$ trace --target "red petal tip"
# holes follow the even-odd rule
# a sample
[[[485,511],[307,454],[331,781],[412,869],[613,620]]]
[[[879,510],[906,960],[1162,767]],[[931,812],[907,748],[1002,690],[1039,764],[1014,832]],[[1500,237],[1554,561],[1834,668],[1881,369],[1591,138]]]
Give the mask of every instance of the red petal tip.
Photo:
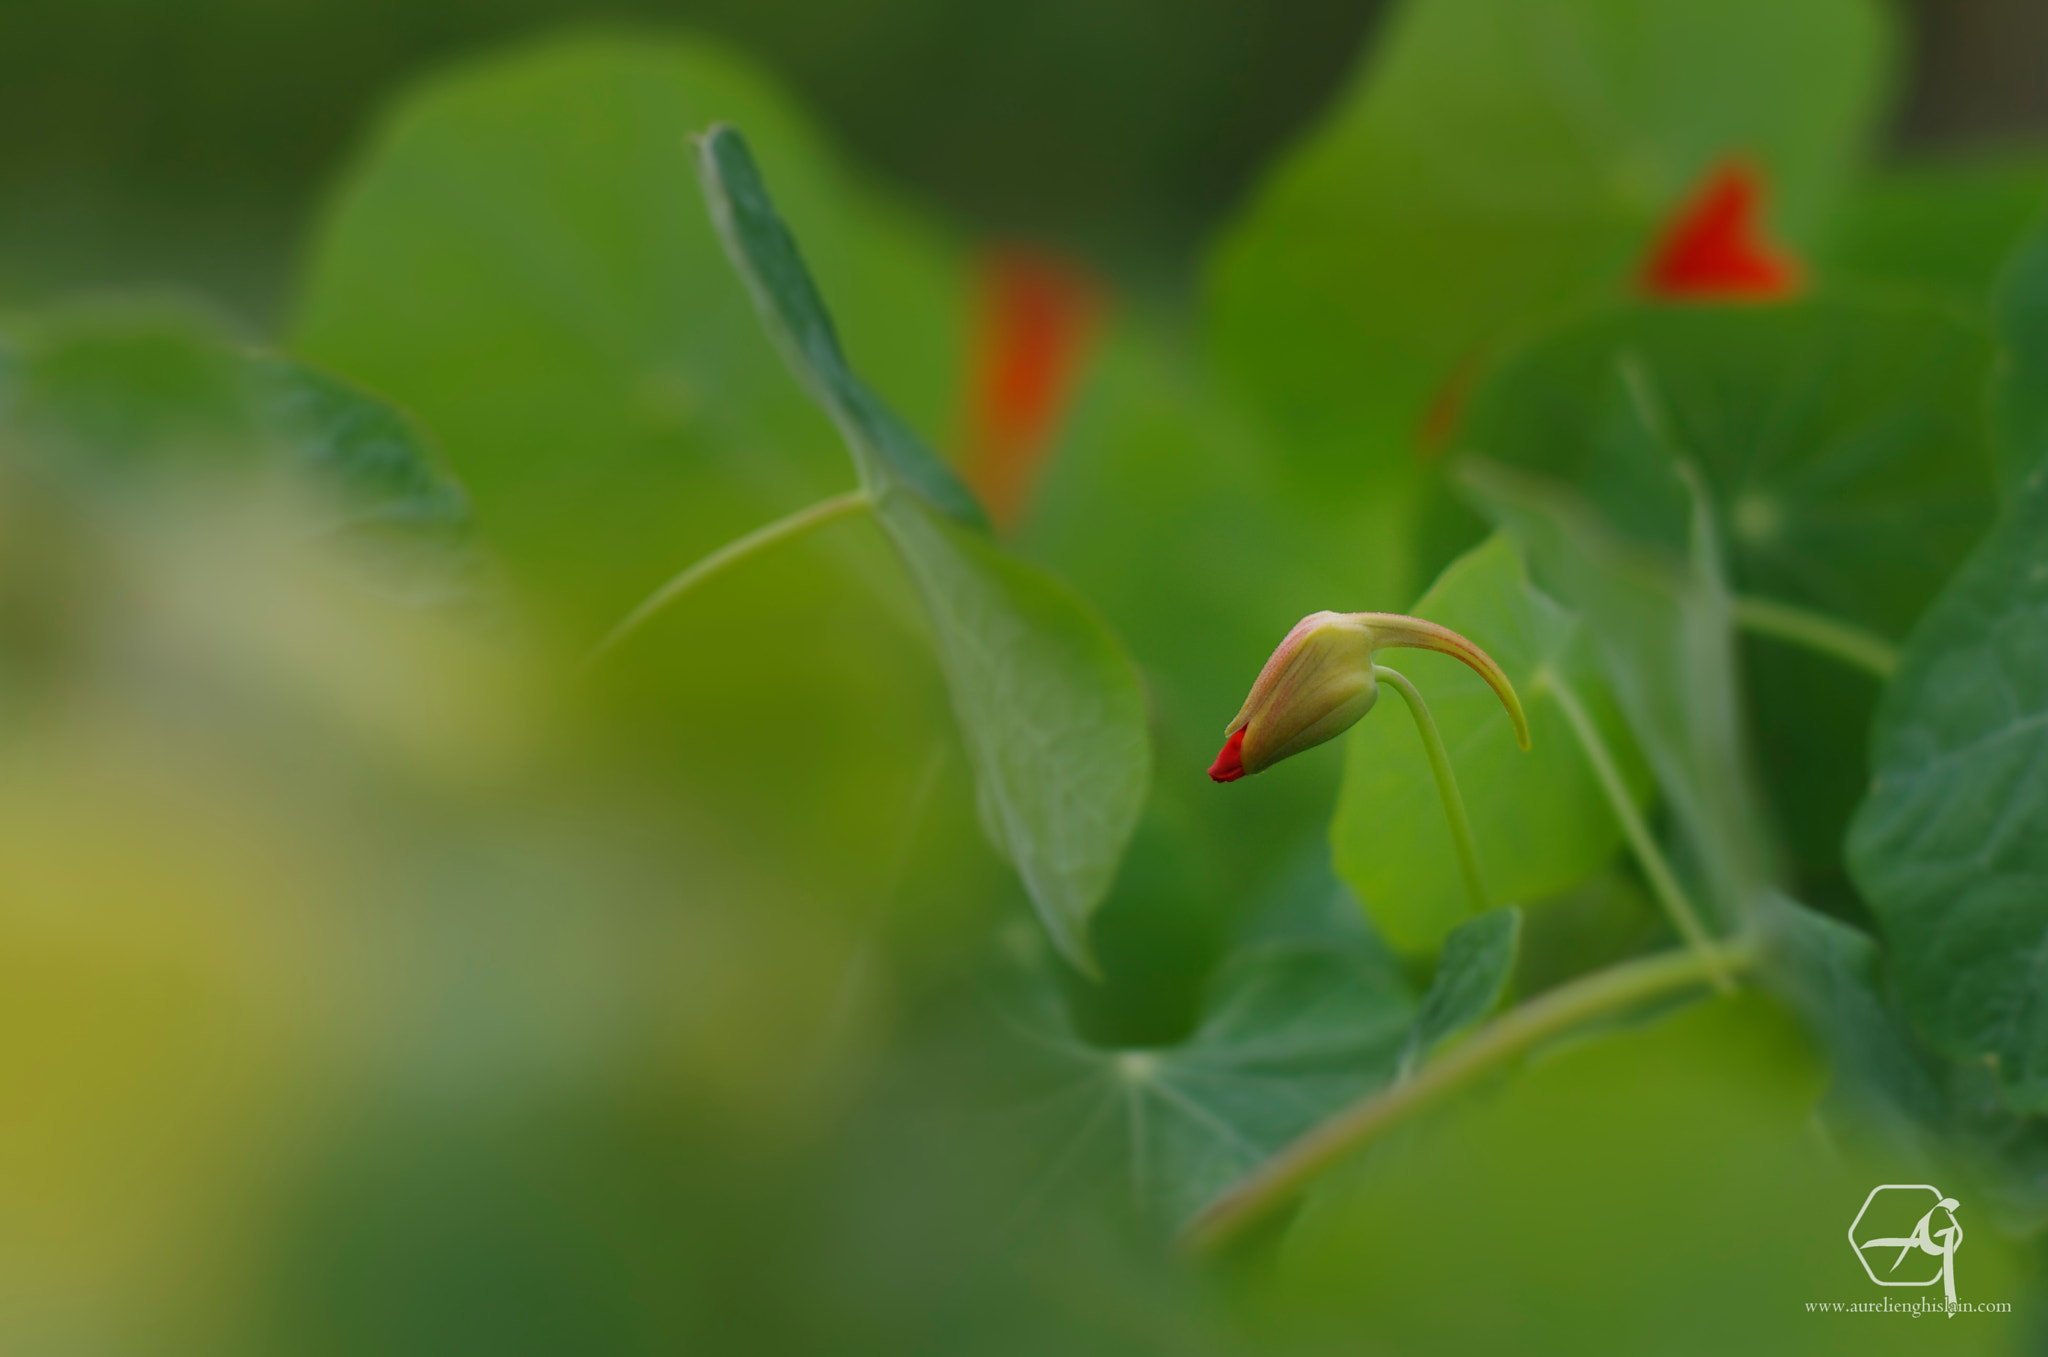
[[[1800,273],[1795,262],[1764,239],[1761,220],[1764,185],[1755,168],[1732,162],[1713,170],[1697,194],[1683,206],[1654,251],[1642,279],[1645,290],[1653,297],[1671,300],[1775,300],[1797,291]]]
[[[1243,777],[1245,772],[1242,762],[1241,751],[1246,730],[1242,728],[1230,735],[1210,770],[1208,775],[1217,783],[1228,783]]]

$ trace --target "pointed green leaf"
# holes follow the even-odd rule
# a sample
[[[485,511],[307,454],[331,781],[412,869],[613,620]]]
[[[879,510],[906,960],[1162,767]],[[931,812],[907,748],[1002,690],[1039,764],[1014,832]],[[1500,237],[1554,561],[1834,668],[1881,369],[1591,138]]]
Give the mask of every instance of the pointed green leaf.
[[[1601,869],[1621,843],[1622,831],[1556,694],[1564,684],[1591,716],[1641,799],[1649,783],[1575,616],[1531,585],[1512,540],[1498,535],[1457,561],[1410,611],[1468,636],[1501,665],[1517,689],[1532,728],[1532,748],[1521,751],[1500,700],[1476,673],[1451,657],[1417,651],[1387,651],[1379,660],[1405,673],[1423,692],[1452,759],[1490,892],[1495,900],[1533,903],[1566,890]],[[1402,704],[1384,699],[1347,735],[1343,786],[1330,833],[1338,868],[1389,941],[1403,952],[1428,954],[1471,912],[1424,748]]]
[[[1873,741],[1874,782],[1853,823],[1847,851],[1852,869],[1883,929],[1907,1011],[1935,1046],[1953,1059],[1995,1061],[2006,1094],[2018,1108],[2048,1112],[2048,988],[2041,979],[2048,959],[2048,464],[2033,471],[1997,530],[1950,582],[1914,632],[1880,710]]]
[[[743,138],[731,127],[717,126],[698,139],[699,170],[720,236],[754,296],[756,307],[806,391],[830,415],[854,456],[864,484],[878,495],[902,482],[941,510],[965,522],[985,527],[983,510],[953,474],[849,369],[830,316],[790,233],[775,210]]]
[[[1435,972],[1412,1025],[1400,1059],[1400,1070],[1405,1074],[1426,1060],[1436,1047],[1483,1021],[1499,1004],[1505,994],[1519,954],[1523,912],[1510,906],[1490,910],[1459,925],[1445,939]]]
[[[1084,971],[1094,972],[1086,922],[1107,891],[1149,790],[1151,756],[1142,695],[1134,669],[1113,636],[1072,592],[1036,568],[1005,555],[981,532],[964,489],[845,365],[823,304],[738,132],[718,126],[699,139],[700,172],[733,266],[747,279],[762,315],[800,381],[839,426],[874,502],[874,514],[903,558],[930,616],[954,705],[975,769],[985,824],[996,847],[1015,865],[1062,955]]]

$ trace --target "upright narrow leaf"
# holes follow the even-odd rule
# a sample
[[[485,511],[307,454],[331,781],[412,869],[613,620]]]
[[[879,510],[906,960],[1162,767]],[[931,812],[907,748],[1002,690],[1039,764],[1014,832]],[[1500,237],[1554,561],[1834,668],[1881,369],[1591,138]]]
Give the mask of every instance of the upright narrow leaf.
[[[1134,669],[1106,628],[1068,589],[1033,567],[1004,555],[980,532],[981,516],[953,476],[847,367],[822,301],[737,131],[718,126],[699,140],[699,167],[720,233],[799,380],[835,420],[874,502],[874,513],[910,570],[931,620],[954,704],[975,768],[986,824],[997,847],[1015,864],[1062,955],[1084,970],[1093,971],[1087,919],[1107,891],[1150,786],[1150,751],[1142,696]]]
[[[1907,1011],[1937,1048],[1956,1060],[1993,1060],[2009,1100],[2026,1111],[2048,1111],[2048,801],[2048,464],[2034,469],[2000,526],[1949,584],[1914,632],[1880,710],[1873,741],[1873,784],[1852,825],[1849,864],[1884,929]]]

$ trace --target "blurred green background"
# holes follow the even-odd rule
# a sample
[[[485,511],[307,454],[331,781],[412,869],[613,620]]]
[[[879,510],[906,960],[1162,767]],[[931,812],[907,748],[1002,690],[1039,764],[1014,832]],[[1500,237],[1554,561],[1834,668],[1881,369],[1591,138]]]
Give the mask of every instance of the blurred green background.
[[[1391,70],[1370,64],[1399,0],[698,0],[594,6],[546,0],[3,0],[0,35],[0,1006],[15,1096],[0,1131],[0,1348],[58,1354],[1352,1353],[1367,1329],[1395,1351],[1910,1351],[1926,1330],[1793,1329],[1794,1306],[1846,1291],[1839,1202],[1918,1159],[1888,1111],[1815,1129],[1842,1055],[1758,993],[1694,1004],[1570,1047],[1330,1178],[1284,1243],[1233,1275],[1182,1267],[1163,1233],[1326,1112],[1394,1077],[1459,895],[1411,731],[1392,702],[1349,739],[1227,790],[1202,773],[1265,648],[1312,607],[1405,609],[1484,529],[1442,486],[1428,416],[1500,361],[1471,418],[1487,452],[1559,469],[1608,428],[1602,365],[1626,342],[1670,366],[1680,415],[1733,435],[1702,450],[1734,499],[1760,415],[1800,407],[1795,453],[1866,472],[1878,512],[1828,537],[1832,487],[1777,501],[1789,539],[1871,588],[1864,622],[1897,643],[1994,514],[1979,393],[1996,360],[1990,281],[2040,206],[2048,8],[2022,0],[1919,0],[1893,34],[1859,0],[1421,4]],[[840,439],[786,371],[712,234],[682,131],[742,121],[862,374],[935,445],[968,461],[992,245],[1035,245],[1108,282],[1074,346],[1087,356],[1029,509],[995,540],[1099,611],[1127,647],[1155,755],[1093,931],[1104,984],[1055,960],[1016,874],[989,848],[927,609],[872,521],[839,522],[690,596],[593,677],[569,677],[595,637],[683,563],[853,479]],[[1532,702],[1545,756],[1510,751],[1490,696],[1424,659],[1485,837],[1534,907],[1509,990],[1523,996],[1673,941],[1552,712]],[[1753,699],[1783,878],[1836,919],[1876,928],[1840,861],[1878,685],[1765,642],[1711,680]],[[1824,296],[1765,306],[1642,306],[1639,260],[1698,182],[1729,155],[1757,155],[1772,178],[1761,230],[1798,252]],[[1981,1061],[1928,1100],[2002,1193],[1970,1196],[1974,1297],[2038,1295],[2048,1119],[2002,1104]],[[358,592],[263,468],[372,464],[322,531],[394,540],[507,612],[446,622]],[[1428,601],[1463,626],[1509,631],[1535,609],[1519,556],[1497,540]],[[362,386],[309,435],[275,383],[227,340],[265,338]],[[1591,658],[1567,661],[1663,840],[1685,836]],[[1935,1077],[1871,1000],[1912,1093]],[[2006,1352],[2048,1333],[2032,1318],[1965,1337]],[[464,538],[440,456],[465,488],[486,564]]]
[[[1374,36],[1386,0],[1052,0],[1024,5],[972,0],[624,0],[604,5],[548,0],[12,0],[0,10],[0,306],[88,286],[185,281],[204,288],[267,329],[281,318],[297,243],[331,175],[364,136],[382,99],[437,64],[495,43],[569,26],[675,22],[731,40],[773,69],[856,159],[977,233],[1050,243],[1144,289],[1172,290],[1186,278],[1196,244],[1277,150],[1328,101]],[[2028,0],[1916,0],[1907,6],[1912,58],[1889,138],[1902,151],[1997,143],[2048,130],[2048,14]]]

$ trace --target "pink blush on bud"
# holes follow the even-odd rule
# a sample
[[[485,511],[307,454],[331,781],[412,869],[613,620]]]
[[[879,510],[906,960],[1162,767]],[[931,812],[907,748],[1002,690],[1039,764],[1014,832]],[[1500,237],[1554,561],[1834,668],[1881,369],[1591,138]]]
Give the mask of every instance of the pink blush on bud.
[[[1230,735],[1209,771],[1209,775],[1214,782],[1223,783],[1232,782],[1244,776],[1241,751],[1246,730],[1240,729]]]

